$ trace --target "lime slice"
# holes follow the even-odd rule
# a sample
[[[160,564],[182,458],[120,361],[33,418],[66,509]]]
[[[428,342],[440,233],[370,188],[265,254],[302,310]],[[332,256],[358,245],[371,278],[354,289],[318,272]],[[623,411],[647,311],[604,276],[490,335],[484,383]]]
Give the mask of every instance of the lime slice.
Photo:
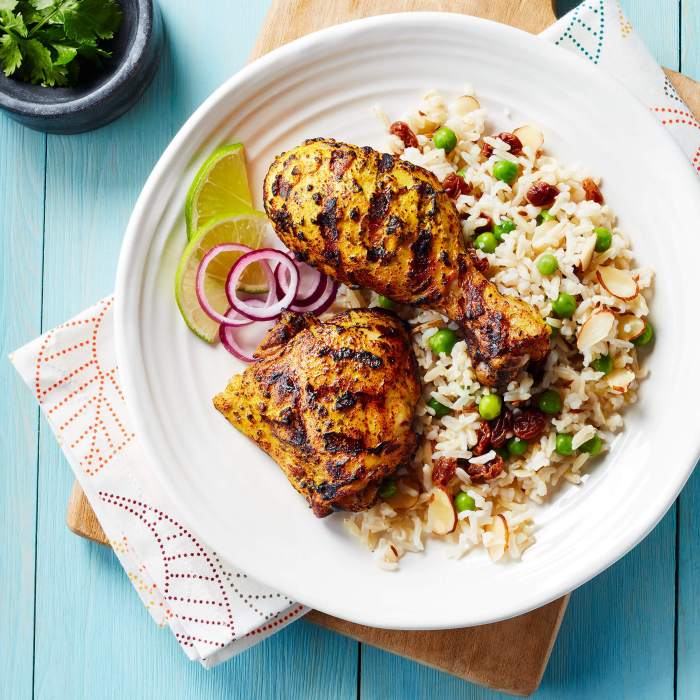
[[[244,147],[241,143],[219,147],[203,164],[194,179],[187,194],[185,210],[188,240],[192,239],[200,229],[226,215],[231,216],[251,210],[252,202],[247,176]]]
[[[261,247],[268,229],[268,221],[265,215],[250,209],[248,212],[214,221],[202,230],[188,244],[183,252],[177,269],[175,283],[175,294],[177,303],[184,320],[190,329],[203,340],[213,344],[218,337],[219,324],[204,313],[198,301],[196,291],[196,276],[198,267],[204,255],[215,246],[222,243],[240,243],[254,249]],[[205,282],[205,292],[207,300],[218,311],[223,314],[228,310],[229,304],[225,292],[225,283],[230,269],[241,253],[231,252],[218,255],[209,265]],[[266,288],[262,271],[256,263],[248,267],[241,279],[241,288]]]

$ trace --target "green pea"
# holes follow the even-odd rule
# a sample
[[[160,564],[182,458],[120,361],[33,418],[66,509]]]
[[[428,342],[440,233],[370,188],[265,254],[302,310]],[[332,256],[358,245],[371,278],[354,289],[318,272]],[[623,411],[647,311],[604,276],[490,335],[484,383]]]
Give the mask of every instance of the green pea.
[[[566,434],[557,434],[556,439],[556,444],[555,449],[557,453],[563,456],[570,456],[574,454],[574,451],[572,446],[573,436]]]
[[[461,491],[455,496],[454,501],[457,512],[462,512],[467,510],[472,511],[476,510],[476,504],[474,499],[470,495],[463,491]]]
[[[595,251],[600,253],[609,249],[612,242],[612,235],[609,229],[602,227],[598,227],[594,229],[596,237]]]
[[[389,298],[382,295],[378,295],[377,302],[378,306],[382,308],[389,310],[395,308],[395,303]]]
[[[519,168],[517,164],[507,160],[496,161],[493,167],[493,176],[497,179],[510,184],[518,177]]]
[[[536,220],[539,225],[545,221],[551,221],[557,219],[549,211],[548,209],[543,209],[537,216]]]
[[[552,389],[548,389],[539,396],[538,405],[542,412],[549,415],[556,415],[561,411],[562,405],[562,401],[558,392]]]
[[[509,455],[516,457],[524,455],[527,450],[528,446],[528,442],[516,437],[512,437],[507,442],[507,448]]]
[[[494,225],[493,230],[493,234],[498,242],[502,242],[504,235],[509,233],[516,229],[515,223],[511,220],[507,218],[501,218],[500,222]]]
[[[592,438],[584,443],[579,447],[580,451],[588,453],[594,457],[598,455],[601,451],[603,442],[601,438],[597,434]]]
[[[390,498],[394,496],[397,492],[397,485],[393,479],[386,479],[382,484],[379,490],[379,496],[384,499]]]
[[[608,355],[604,355],[597,358],[591,363],[594,370],[598,372],[601,372],[606,375],[609,374],[613,367],[613,362],[612,358]]]
[[[474,242],[476,247],[484,253],[493,253],[498,245],[498,241],[495,235],[489,232],[485,232],[477,236]]]
[[[443,328],[438,330],[435,334],[430,337],[428,343],[432,351],[437,354],[443,353],[448,354],[451,352],[458,339],[454,331],[448,328]]]
[[[492,420],[496,418],[500,415],[502,407],[502,401],[501,397],[495,394],[486,394],[481,399],[478,407],[479,413],[484,420]]]
[[[543,253],[538,259],[536,263],[538,269],[541,274],[545,276],[552,276],[558,269],[558,260],[552,253]]]
[[[462,168],[458,170],[456,174],[463,179],[467,178],[466,177],[466,168]]]
[[[510,454],[507,447],[503,446],[499,448],[494,449],[496,450],[495,451],[503,460],[507,460],[509,458]]]
[[[553,339],[557,337],[559,335],[560,331],[559,327],[556,326],[551,323],[549,319],[545,322],[549,325],[551,331],[550,336]]]
[[[571,318],[573,315],[577,307],[577,302],[573,296],[562,291],[557,298],[557,299],[552,302],[552,307],[555,314],[561,318]]]
[[[457,144],[457,137],[453,130],[446,126],[442,126],[433,133],[433,142],[436,148],[440,148],[444,150],[446,154],[451,152]]]
[[[636,338],[632,341],[634,345],[639,347],[644,346],[650,343],[654,336],[654,330],[652,325],[647,319],[645,328],[642,334]]]
[[[452,411],[449,407],[436,400],[435,398],[431,398],[427,403],[428,407],[430,407],[434,412],[436,417],[439,418],[449,414]]]

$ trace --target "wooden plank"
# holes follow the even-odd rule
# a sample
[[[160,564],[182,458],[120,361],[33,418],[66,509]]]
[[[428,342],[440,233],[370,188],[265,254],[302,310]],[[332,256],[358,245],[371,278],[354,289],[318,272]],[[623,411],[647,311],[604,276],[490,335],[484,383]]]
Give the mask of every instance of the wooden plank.
[[[700,696],[700,471],[698,468],[681,495],[678,505],[678,535],[677,648],[677,700],[692,700]],[[690,77],[700,80],[700,47],[697,40],[700,33],[700,2],[685,0],[681,6],[681,70]],[[700,102],[700,90],[695,89],[695,96]]]
[[[359,18],[400,11],[445,11],[465,13],[512,25],[534,33],[541,31],[553,23],[555,19],[551,0],[503,0],[496,2],[489,0],[335,0],[331,2],[321,2],[317,0],[274,0],[266,21],[266,26],[259,35],[251,57],[256,58],[277,47],[303,35],[334,24]]]
[[[679,548],[678,554],[677,665],[677,700],[692,700],[700,697],[700,469],[697,469],[683,492],[679,502],[678,536]]]
[[[45,136],[22,128],[5,116],[0,115],[0,152],[3,166],[0,170],[0,210],[2,214],[0,270],[0,317],[3,321],[0,342],[0,383],[2,398],[0,405],[0,510],[3,527],[0,531],[0,570],[3,574],[0,589],[0,650],[0,676],[4,697],[31,698],[34,609],[36,492],[38,410],[33,399],[7,359],[8,354],[40,333],[42,242],[44,183]]]
[[[168,698],[275,697],[325,698],[330,687],[339,698],[356,697],[357,643],[306,624],[295,625],[211,673],[187,661],[169,631],[156,628],[110,550],[85,543],[61,527],[73,478],[50,431],[45,426],[41,441],[36,654],[36,697],[41,698]],[[48,327],[66,319],[113,289],[116,261],[124,228],[135,200],[153,164],[186,117],[219,84],[244,64],[265,9],[259,2],[232,7],[228,0],[209,0],[206,6],[184,0],[161,0],[171,47],[178,47],[174,54],[167,49],[156,82],[139,105],[122,119],[100,131],[75,137],[49,137],[49,152],[44,323]],[[31,666],[31,650],[23,655]]]
[[[684,0],[681,4],[681,30],[680,34],[681,46],[680,57],[681,55],[681,67],[685,75],[700,81],[700,42],[697,41],[700,34],[700,2],[697,0]]]

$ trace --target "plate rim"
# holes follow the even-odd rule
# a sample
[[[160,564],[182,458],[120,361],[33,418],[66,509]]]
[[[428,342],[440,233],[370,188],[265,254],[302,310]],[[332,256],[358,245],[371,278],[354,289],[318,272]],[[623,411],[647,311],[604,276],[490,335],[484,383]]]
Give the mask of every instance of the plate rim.
[[[401,26],[409,27],[426,23],[458,22],[508,34],[520,41],[524,41],[587,74],[592,82],[623,93],[623,100],[639,113],[639,118],[655,130],[658,139],[667,143],[668,158],[676,160],[680,170],[674,177],[687,181],[684,187],[694,188],[700,196],[700,185],[679,146],[640,101],[613,77],[571,53],[522,30],[495,22],[459,13],[435,12],[409,12],[387,14],[355,20],[316,31],[275,49],[245,66],[225,81],[195,110],[175,135],[158,160],[141,191],[128,223],[119,258],[115,297],[115,341],[117,361],[126,397],[138,395],[134,389],[145,369],[125,361],[134,343],[133,336],[128,332],[130,313],[139,311],[132,298],[135,286],[130,284],[132,260],[140,249],[147,252],[148,246],[138,229],[151,200],[158,195],[158,187],[169,166],[213,107],[241,83],[315,44],[334,41],[366,28]],[[561,575],[556,586],[544,587],[547,592],[522,597],[520,605],[510,607],[501,614],[484,617],[461,617],[455,612],[457,620],[435,624],[423,619],[406,623],[390,619],[377,620],[361,611],[318,603],[307,598],[304,591],[286,588],[282,592],[311,607],[356,623],[393,629],[444,629],[486,624],[517,616],[544,605],[572,591],[612,565],[645,538],[664,516],[692,473],[700,455],[700,436],[687,446],[688,462],[675,468],[676,477],[664,491],[663,504],[650,516],[639,518],[637,527],[615,539],[615,544],[605,549],[605,554],[591,558],[587,572]],[[167,476],[167,469],[161,465],[150,439],[141,437],[141,442],[155,477],[173,503],[187,519],[188,524],[196,534],[208,530],[187,506],[183,496]],[[149,423],[140,405],[132,400],[128,407],[136,433],[149,434],[139,429]],[[253,571],[252,576],[261,583],[279,591],[279,584]]]

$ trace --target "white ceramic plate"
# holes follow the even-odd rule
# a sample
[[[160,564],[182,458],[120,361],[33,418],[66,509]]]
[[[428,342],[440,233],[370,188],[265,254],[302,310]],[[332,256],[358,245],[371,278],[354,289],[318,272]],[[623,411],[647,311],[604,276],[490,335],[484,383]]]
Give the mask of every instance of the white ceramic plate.
[[[695,306],[700,248],[695,232],[700,216],[700,187],[681,152],[645,108],[602,72],[548,43],[508,27],[460,15],[424,13],[383,16],[339,26],[313,34],[269,54],[232,77],[197,110],[170,144],[147,182],[131,218],[119,264],[117,288],[117,346],[120,369],[137,432],[164,487],[196,533],[226,559],[255,578],[317,609],[363,624],[396,628],[443,628],[486,623],[525,612],[570,591],[614,562],[644,537],[672,504],[698,457],[699,331]],[[399,118],[431,86],[455,97],[466,82],[472,83],[482,104],[490,110],[494,131],[531,122],[544,130],[547,148],[565,162],[582,162],[604,177],[606,199],[620,215],[620,226],[632,235],[638,262],[655,266],[658,275],[652,315],[658,332],[640,402],[627,413],[627,428],[584,486],[563,488],[548,506],[536,509],[537,542],[518,563],[492,565],[485,554],[473,553],[459,561],[447,558],[444,546],[430,541],[424,555],[406,555],[397,574],[380,571],[365,548],[343,531],[341,513],[318,521],[272,460],[228,424],[211,406],[211,398],[240,367],[221,347],[209,347],[188,331],[173,300],[173,278],[185,239],[183,208],[186,189],[199,164],[216,145],[239,140],[246,144],[251,183],[259,207],[263,176],[274,155],[307,137],[324,136],[382,147],[386,135],[371,109],[379,102],[392,118]]]

